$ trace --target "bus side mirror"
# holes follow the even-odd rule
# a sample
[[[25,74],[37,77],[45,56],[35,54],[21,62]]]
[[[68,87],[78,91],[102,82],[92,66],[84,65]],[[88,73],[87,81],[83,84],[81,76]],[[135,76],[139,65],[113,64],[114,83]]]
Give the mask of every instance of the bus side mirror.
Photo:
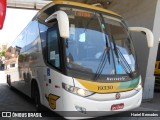
[[[1,30],[3,28],[3,24],[5,19],[6,11],[6,0],[0,0],[0,28]]]
[[[152,31],[148,29],[143,27],[129,27],[129,31],[134,32],[140,32],[145,33],[147,39],[148,45],[149,48],[153,47],[154,41],[154,37],[152,32],[150,32]]]
[[[58,11],[54,13],[48,17],[45,21],[45,22],[49,22],[50,20],[57,19],[58,23],[59,30],[60,34],[60,37],[65,38],[69,38],[69,22],[68,15],[63,11]]]

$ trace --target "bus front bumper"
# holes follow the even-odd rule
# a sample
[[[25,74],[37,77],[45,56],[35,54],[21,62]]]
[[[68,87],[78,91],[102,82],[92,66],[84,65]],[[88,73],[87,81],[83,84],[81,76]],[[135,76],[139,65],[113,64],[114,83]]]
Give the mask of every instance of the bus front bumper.
[[[105,116],[114,114],[118,113],[122,111],[126,111],[131,110],[140,106],[142,99],[142,88],[137,94],[131,97],[123,99],[116,100],[104,101],[98,101],[92,100],[82,97],[75,95],[64,90],[63,106],[64,106],[63,112],[59,113],[60,114],[65,117],[92,117]],[[120,104],[124,104],[124,107],[120,109],[116,110],[112,110],[111,108],[115,105],[119,105]]]

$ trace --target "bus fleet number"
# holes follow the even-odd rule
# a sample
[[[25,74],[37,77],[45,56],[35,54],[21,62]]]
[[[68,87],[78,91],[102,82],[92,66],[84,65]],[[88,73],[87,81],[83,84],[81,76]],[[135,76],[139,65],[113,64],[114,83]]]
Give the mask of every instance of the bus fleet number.
[[[98,90],[109,90],[113,89],[113,86],[98,86]]]

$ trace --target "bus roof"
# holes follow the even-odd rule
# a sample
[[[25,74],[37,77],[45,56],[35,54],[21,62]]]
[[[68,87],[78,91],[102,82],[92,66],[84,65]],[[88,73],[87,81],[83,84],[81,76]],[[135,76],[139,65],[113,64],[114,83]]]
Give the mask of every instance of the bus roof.
[[[51,2],[49,6],[52,5],[60,4],[64,4],[69,5],[82,7],[91,9],[100,11],[108,13],[113,15],[120,16],[120,15],[112,11],[102,8],[91,5],[86,4],[77,2],[74,2],[62,0],[63,1],[59,0],[54,0],[56,1]],[[47,7],[47,6],[46,5],[46,7]]]

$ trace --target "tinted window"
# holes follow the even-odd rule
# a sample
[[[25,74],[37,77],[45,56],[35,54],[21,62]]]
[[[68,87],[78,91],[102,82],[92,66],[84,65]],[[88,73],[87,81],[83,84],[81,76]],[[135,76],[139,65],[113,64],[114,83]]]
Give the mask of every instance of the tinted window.
[[[157,59],[158,62],[160,59],[160,43],[158,46]]]
[[[26,50],[28,50],[35,46],[37,43],[36,39],[38,35],[38,25],[37,21],[32,21],[28,26],[26,30],[27,32],[26,48]]]
[[[14,48],[19,48],[20,50],[20,52],[24,52],[25,51],[26,37],[26,30],[24,30],[16,39],[14,42],[15,43],[11,46]]]
[[[48,29],[47,36],[48,40],[47,38],[47,56],[48,60],[47,58],[48,63],[55,67],[60,68],[60,57],[59,52],[59,48],[58,44],[59,46],[58,37],[59,39],[58,34],[58,28],[57,24],[52,27],[53,28]]]

